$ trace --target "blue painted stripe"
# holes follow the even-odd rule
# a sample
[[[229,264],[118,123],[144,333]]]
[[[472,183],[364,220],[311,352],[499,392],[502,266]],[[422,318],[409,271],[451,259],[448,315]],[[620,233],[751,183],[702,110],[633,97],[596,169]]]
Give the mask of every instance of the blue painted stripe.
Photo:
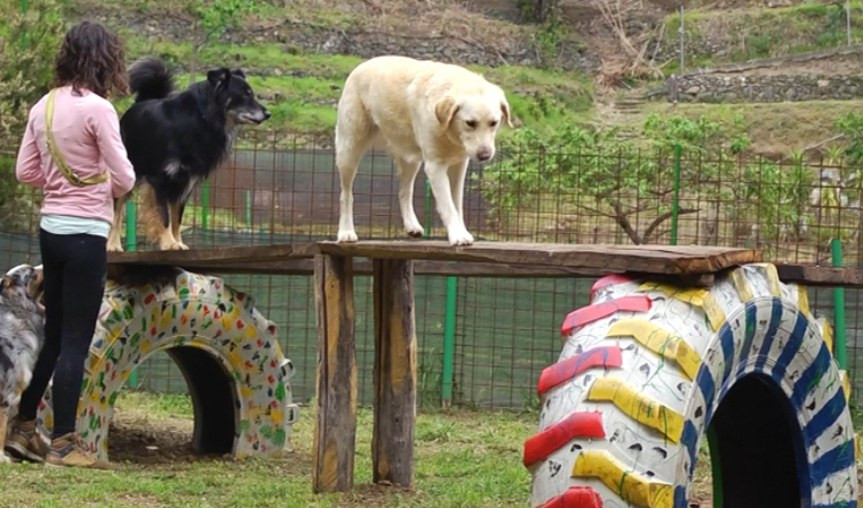
[[[713,411],[712,407],[715,394],[715,383],[707,364],[703,364],[696,378],[696,382],[701,392],[705,402],[705,426],[711,421]]]
[[[755,370],[759,372],[764,372],[764,365],[769,355],[769,353],[776,335],[775,330],[774,333],[766,334],[763,340],[762,346],[759,352],[759,356],[756,361]]]
[[[793,408],[798,411],[804,404],[806,396],[820,383],[822,377],[829,369],[831,360],[831,355],[825,344],[822,344],[821,348],[815,359],[803,372],[794,386],[791,398]]]
[[[856,500],[843,500],[841,501],[835,501],[829,504],[821,504],[813,505],[812,508],[857,508],[858,505]],[[677,508],[676,504],[674,508]]]
[[[783,308],[781,299],[773,298],[771,305],[771,311],[767,331],[764,336],[771,336],[775,334],[781,320]],[[737,377],[743,374],[746,366],[746,359],[749,357],[755,333],[754,325],[751,331],[747,328],[743,343],[741,347],[741,359],[736,372]]]
[[[813,487],[819,486],[830,476],[835,473],[851,467],[854,463],[854,440],[851,439],[827,452],[811,463],[810,472],[811,483]]]
[[[722,380],[720,380],[720,384],[724,384],[729,377],[734,363],[734,337],[733,330],[727,321],[721,327],[718,335],[723,353],[724,360]],[[746,304],[747,322],[748,320],[749,308],[751,304]]]
[[[809,324],[808,320],[802,313],[798,313],[796,317],[795,325],[789,337],[788,341],[782,351],[773,369],[772,377],[778,384],[785,375],[788,366],[799,351],[804,339]]]
[[[675,487],[674,494],[674,508],[688,508],[688,501],[686,497],[686,490],[685,486],[679,485]]]
[[[810,446],[818,437],[836,422],[846,406],[846,402],[843,390],[839,388],[835,394],[818,412],[809,422],[803,430],[805,441]]]
[[[688,419],[684,424],[683,433],[682,431],[681,440],[682,444],[686,447],[690,461],[690,465],[688,473],[691,481],[693,475],[696,462],[696,446],[698,438],[697,431],[693,423]]]

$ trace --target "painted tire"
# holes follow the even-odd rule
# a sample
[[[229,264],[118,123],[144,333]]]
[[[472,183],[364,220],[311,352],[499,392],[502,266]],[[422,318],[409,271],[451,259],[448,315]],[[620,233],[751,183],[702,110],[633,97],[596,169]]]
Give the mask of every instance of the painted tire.
[[[173,358],[183,373],[194,405],[195,419],[193,446],[200,453],[232,454],[236,459],[251,456],[277,456],[288,446],[291,427],[298,417],[297,405],[293,404],[290,381],[294,366],[282,353],[277,340],[275,325],[258,312],[251,297],[229,287],[219,278],[177,270],[173,276],[158,282],[135,285],[122,285],[109,280],[86,367],[81,399],[78,406],[77,428],[86,445],[104,459],[108,459],[108,432],[115,400],[132,371],[157,351],[165,351]],[[39,411],[39,422],[45,432],[53,426],[49,389]]]
[[[533,474],[532,506],[629,507],[687,507],[688,491],[700,445],[709,425],[714,466],[715,496],[722,496],[722,506],[771,506],[856,507],[857,483],[854,434],[848,406],[849,386],[832,359],[829,324],[811,318],[805,288],[780,283],[774,265],[753,263],[719,277],[710,289],[677,287],[615,275],[602,278],[593,287],[590,306],[574,311],[565,319],[561,330],[566,339],[558,362],[541,372],[538,389],[542,402],[539,432],[524,443],[524,463]]]

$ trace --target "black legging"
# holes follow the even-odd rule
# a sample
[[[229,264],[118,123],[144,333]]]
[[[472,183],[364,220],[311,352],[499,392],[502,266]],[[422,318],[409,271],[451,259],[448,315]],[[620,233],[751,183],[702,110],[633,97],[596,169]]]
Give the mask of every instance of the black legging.
[[[44,278],[44,293],[46,314],[45,343],[36,363],[32,380],[22,395],[19,410],[21,420],[35,419],[38,404],[44,394],[49,381],[53,374],[52,397],[54,424],[52,439],[75,431],[77,406],[81,391],[85,364],[103,297],[106,269],[106,238],[84,234],[58,235],[40,230],[40,241]]]

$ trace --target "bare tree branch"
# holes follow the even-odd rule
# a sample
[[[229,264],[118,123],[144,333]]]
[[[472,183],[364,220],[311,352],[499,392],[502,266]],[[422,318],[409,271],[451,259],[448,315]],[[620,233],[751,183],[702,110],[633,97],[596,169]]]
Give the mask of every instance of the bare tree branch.
[[[655,229],[665,221],[671,218],[674,212],[670,211],[659,215],[651,222],[645,230],[643,237],[645,243],[647,243]],[[699,209],[692,209],[682,208],[678,210],[678,215],[681,215],[695,213],[699,211]]]

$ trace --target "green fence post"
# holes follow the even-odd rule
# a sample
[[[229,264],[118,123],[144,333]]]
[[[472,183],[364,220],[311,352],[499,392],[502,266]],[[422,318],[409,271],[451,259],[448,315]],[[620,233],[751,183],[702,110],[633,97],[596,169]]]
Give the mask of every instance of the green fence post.
[[[135,251],[137,247],[136,226],[136,204],[134,200],[130,199],[126,204],[125,208],[126,220],[126,251]],[[128,384],[131,389],[135,389],[139,387],[138,373],[137,369],[133,369],[128,378]]]
[[[834,344],[834,355],[838,364],[840,369],[846,369],[846,333],[845,310],[845,295],[843,287],[835,287],[834,292],[835,339]],[[842,267],[843,263],[842,254],[842,246],[841,241],[837,238],[831,239],[832,260],[834,267]]]
[[[453,394],[454,366],[455,331],[457,290],[457,278],[454,276],[447,276],[444,328],[443,363],[442,372],[442,407],[447,408],[451,406]]]
[[[673,190],[671,236],[671,245],[677,245],[678,233],[679,198],[682,148],[681,144],[676,144],[674,148],[674,165]]]

